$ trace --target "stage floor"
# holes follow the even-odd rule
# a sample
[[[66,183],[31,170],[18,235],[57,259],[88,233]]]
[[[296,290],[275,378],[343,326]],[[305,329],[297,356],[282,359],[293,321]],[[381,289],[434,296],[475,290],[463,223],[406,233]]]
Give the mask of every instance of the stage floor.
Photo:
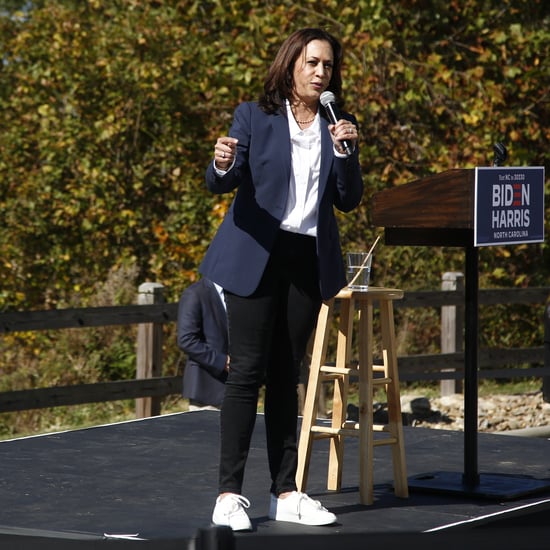
[[[111,537],[123,535],[135,540],[161,541],[179,541],[179,549],[191,543],[199,530],[209,529],[211,513],[217,490],[219,412],[209,411],[182,413],[85,429],[0,442],[0,545],[4,548],[24,548],[2,544],[3,540],[13,541],[17,537],[46,537],[52,540],[107,540]],[[391,485],[392,475],[390,450],[383,447],[375,449],[375,503],[371,506],[359,505],[357,439],[346,440],[343,490],[337,494],[326,490],[327,442],[315,442],[307,492],[338,515],[338,524],[326,527],[307,527],[268,520],[269,486],[263,417],[258,416],[242,493],[252,502],[249,512],[255,531],[235,534],[236,548],[267,548],[266,540],[276,540],[290,550],[295,536],[302,541],[297,547],[306,550],[305,540],[315,541],[319,536],[340,535],[340,541],[361,539],[365,547],[375,548],[367,542],[383,535],[408,535],[429,532],[442,533],[486,525],[504,527],[528,525],[546,537],[531,540],[520,548],[547,548],[550,544],[550,492],[546,489],[514,499],[477,498],[464,495],[412,490],[409,499],[394,498]],[[495,474],[550,482],[550,440],[478,433],[478,461],[480,474]],[[431,472],[461,473],[464,469],[463,459],[464,434],[460,432],[405,427],[405,438],[408,475],[412,477]]]

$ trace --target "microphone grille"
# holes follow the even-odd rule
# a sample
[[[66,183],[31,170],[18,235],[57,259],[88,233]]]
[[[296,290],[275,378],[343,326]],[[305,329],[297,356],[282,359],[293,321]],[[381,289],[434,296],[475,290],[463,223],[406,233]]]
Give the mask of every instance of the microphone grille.
[[[320,100],[321,104],[325,107],[330,103],[336,103],[336,99],[334,94],[332,92],[328,91],[324,91],[320,96]]]

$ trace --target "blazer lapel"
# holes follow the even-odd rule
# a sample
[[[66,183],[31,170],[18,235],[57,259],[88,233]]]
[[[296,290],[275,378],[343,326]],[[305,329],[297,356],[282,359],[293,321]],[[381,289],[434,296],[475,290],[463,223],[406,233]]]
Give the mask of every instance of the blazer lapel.
[[[280,166],[283,172],[282,175],[287,185],[290,180],[291,155],[290,136],[287,118],[279,113],[272,115],[267,115],[273,128],[273,132],[277,139],[277,152],[280,158]]]
[[[321,116],[321,162],[320,169],[319,192],[318,191],[319,202],[323,195],[329,176],[334,158],[332,138],[328,129],[328,122]]]

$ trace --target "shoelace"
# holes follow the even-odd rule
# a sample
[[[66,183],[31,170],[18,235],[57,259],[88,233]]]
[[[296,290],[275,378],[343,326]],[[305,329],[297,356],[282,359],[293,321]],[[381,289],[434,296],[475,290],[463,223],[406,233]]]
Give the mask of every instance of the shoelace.
[[[250,508],[250,501],[245,497],[241,495],[232,494],[227,496],[223,499],[230,499],[232,506],[230,512],[234,512],[238,510],[240,505],[245,508]]]
[[[310,498],[307,494],[303,493],[299,493],[299,499],[297,505],[297,510],[300,517],[302,516],[302,512],[301,508],[303,503],[306,505],[313,506],[319,510],[326,510],[319,501],[314,500]]]

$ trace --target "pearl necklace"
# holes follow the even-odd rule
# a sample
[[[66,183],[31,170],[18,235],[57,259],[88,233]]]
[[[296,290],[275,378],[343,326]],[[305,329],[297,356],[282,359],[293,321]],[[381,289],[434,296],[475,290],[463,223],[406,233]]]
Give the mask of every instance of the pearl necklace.
[[[313,122],[315,119],[316,115],[314,115],[314,116],[312,119],[308,120],[303,120],[305,121],[299,120],[295,117],[296,122],[301,125],[309,124]]]

